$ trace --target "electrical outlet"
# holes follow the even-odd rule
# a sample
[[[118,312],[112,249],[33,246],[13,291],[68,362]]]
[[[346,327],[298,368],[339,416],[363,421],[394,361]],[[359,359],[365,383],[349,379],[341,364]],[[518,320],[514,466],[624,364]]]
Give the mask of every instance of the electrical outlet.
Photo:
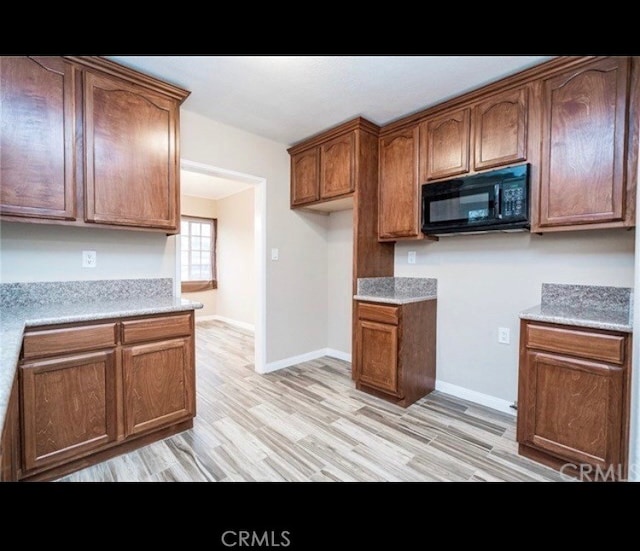
[[[411,264],[415,264],[416,262],[416,251],[409,251],[408,254],[408,263]]]
[[[97,263],[97,255],[96,251],[92,250],[82,250],[82,268],[95,268]]]
[[[499,328],[498,329],[498,342],[504,344],[509,344],[510,342],[510,332],[509,328],[501,327]]]

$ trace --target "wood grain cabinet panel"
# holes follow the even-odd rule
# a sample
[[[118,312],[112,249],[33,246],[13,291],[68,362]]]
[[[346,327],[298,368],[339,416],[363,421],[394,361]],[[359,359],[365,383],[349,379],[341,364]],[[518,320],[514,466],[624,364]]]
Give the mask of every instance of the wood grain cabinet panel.
[[[319,178],[320,169],[319,164],[320,152],[318,148],[304,151],[291,156],[291,206],[298,206],[314,202],[320,199]]]
[[[130,436],[193,417],[195,413],[195,384],[192,366],[190,338],[186,338],[131,346],[123,348],[123,370],[126,436]]]
[[[345,135],[335,138],[320,146],[320,198],[326,199],[352,193],[355,188],[355,130]]]
[[[627,153],[635,158],[636,152],[628,152],[627,139],[630,128],[628,103],[629,99],[630,60],[626,58],[607,58],[543,79],[542,155],[541,160],[540,209],[539,227],[546,229],[556,227],[579,227],[586,224],[630,225],[627,208],[627,185],[636,185],[627,178]]]
[[[374,394],[405,408],[426,395],[435,388],[436,361],[436,321],[437,301],[434,299],[395,306],[357,301],[355,305],[356,317],[354,359],[354,378],[357,389]]]
[[[21,469],[21,449],[19,381],[18,377],[16,376],[8,402],[4,425],[0,431],[0,482],[14,482],[19,480]]]
[[[625,479],[628,469],[628,448],[629,398],[631,334],[535,322],[522,319],[521,328],[517,430],[520,453],[559,469],[565,474],[598,473],[601,479]]]
[[[380,240],[395,240],[399,238],[413,238],[421,236],[420,225],[420,182],[418,178],[419,160],[419,129],[417,124],[381,137],[379,141],[379,217],[378,236]]]
[[[23,363],[21,368],[22,402],[23,411],[24,471],[40,467],[54,465],[68,459],[81,457],[116,440],[115,363],[115,350],[74,355],[61,358],[37,360]]]
[[[493,95],[473,107],[473,129],[475,149],[473,166],[476,171],[483,170],[526,160],[527,130],[528,89],[524,87],[519,89],[511,90]]]
[[[176,102],[131,84],[85,71],[84,80],[85,95],[84,99],[86,176],[85,187],[85,217],[87,222],[173,229],[177,228],[177,172],[176,139],[178,106]]]
[[[0,56],[0,214],[31,218],[74,220],[76,216],[75,143],[75,113],[76,71],[73,65],[58,57],[22,57]]]
[[[446,178],[462,174],[468,173],[470,169],[469,159],[470,141],[470,108],[465,108],[460,110],[430,118],[421,123],[424,141],[425,152],[422,157],[424,162],[424,181]]]

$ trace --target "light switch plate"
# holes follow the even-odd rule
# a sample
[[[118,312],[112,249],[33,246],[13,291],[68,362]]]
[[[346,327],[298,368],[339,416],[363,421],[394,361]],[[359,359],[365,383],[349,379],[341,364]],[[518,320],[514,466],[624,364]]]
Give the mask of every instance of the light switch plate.
[[[416,262],[416,251],[409,251],[408,254],[408,263],[411,264],[415,264]]]
[[[279,258],[279,249],[275,248],[272,248],[271,251],[271,260],[273,261],[277,261]]]

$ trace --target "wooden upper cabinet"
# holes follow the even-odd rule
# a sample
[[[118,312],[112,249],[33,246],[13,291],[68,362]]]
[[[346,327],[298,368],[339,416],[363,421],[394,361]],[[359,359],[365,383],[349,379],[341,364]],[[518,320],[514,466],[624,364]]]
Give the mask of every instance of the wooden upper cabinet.
[[[419,129],[418,125],[396,131],[380,138],[379,143],[379,216],[378,235],[380,240],[417,237],[421,235],[419,210],[420,204],[420,182],[418,178]]]
[[[542,144],[540,172],[540,200],[539,228],[565,227],[578,228],[588,224],[604,224],[608,227],[633,225],[633,209],[627,187],[636,185],[627,176],[627,169],[635,171],[628,159],[637,159],[637,141],[630,137],[629,106],[630,58],[607,58],[592,62],[545,79],[542,84]]]
[[[320,197],[324,199],[347,194],[353,192],[355,188],[355,130],[345,135],[335,138],[320,146]]]
[[[473,168],[477,171],[526,160],[528,91],[525,87],[496,94],[476,105],[473,109],[473,130],[475,146]]]
[[[75,188],[75,113],[76,71],[73,65],[58,57],[20,57],[2,56],[0,60],[0,214],[20,217],[73,220],[76,216]]]
[[[37,57],[2,56],[0,60],[0,216],[4,219],[28,222],[42,222],[80,226],[87,225],[162,230],[172,234],[178,231],[179,207],[179,108],[189,92],[102,58],[89,56]]]
[[[84,93],[86,189],[85,198],[85,220],[98,223],[174,229],[178,226],[177,197],[178,159],[176,153],[176,142],[178,103],[127,82],[85,71]]]
[[[320,152],[318,148],[314,148],[295,154],[291,156],[291,206],[297,206],[317,201],[320,197],[319,188],[319,174],[320,170],[319,163]]]
[[[469,172],[470,168],[469,161],[470,135],[470,108],[466,108],[430,118],[420,124],[424,150],[422,157],[423,167],[421,171],[421,180],[426,181],[450,177]]]
[[[353,194],[355,189],[356,173],[356,131],[352,130],[321,142],[307,149],[289,151],[291,155],[291,206],[302,206],[347,196]]]

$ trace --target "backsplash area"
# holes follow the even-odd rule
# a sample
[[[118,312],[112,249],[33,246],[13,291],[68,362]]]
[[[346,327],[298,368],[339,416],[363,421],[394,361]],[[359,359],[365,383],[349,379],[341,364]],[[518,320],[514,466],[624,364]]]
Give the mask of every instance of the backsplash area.
[[[173,278],[151,278],[149,279],[121,279],[107,280],[7,283],[0,284],[0,307],[13,307],[37,304],[41,305],[59,303],[75,303],[104,300],[124,300],[128,299],[173,297]]]

